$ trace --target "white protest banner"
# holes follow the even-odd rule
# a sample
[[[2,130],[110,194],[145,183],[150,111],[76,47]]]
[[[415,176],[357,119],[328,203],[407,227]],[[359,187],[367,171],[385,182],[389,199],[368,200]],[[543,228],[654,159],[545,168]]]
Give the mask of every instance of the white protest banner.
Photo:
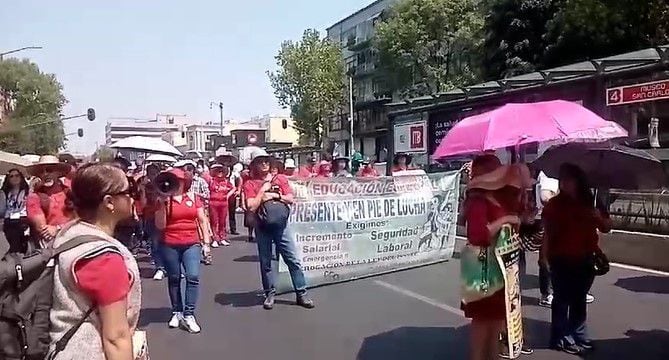
[[[447,260],[452,257],[454,251],[459,193],[460,172],[371,178],[290,179],[295,195],[295,202],[292,207],[287,231],[294,240],[298,257],[304,270],[309,286],[341,281]],[[280,292],[292,289],[287,267],[281,260],[277,285]]]

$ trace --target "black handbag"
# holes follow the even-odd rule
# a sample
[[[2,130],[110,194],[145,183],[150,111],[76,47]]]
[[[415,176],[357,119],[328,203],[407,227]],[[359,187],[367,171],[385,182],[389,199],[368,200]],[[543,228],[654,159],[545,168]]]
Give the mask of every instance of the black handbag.
[[[591,255],[591,260],[590,260],[593,270],[595,276],[600,276],[604,275],[608,273],[610,269],[610,264],[608,259],[605,254],[600,252],[596,252]]]
[[[266,201],[261,204],[257,211],[259,225],[266,228],[277,229],[284,229],[287,225],[290,214],[290,207],[285,203],[279,200],[274,199],[272,200]]]

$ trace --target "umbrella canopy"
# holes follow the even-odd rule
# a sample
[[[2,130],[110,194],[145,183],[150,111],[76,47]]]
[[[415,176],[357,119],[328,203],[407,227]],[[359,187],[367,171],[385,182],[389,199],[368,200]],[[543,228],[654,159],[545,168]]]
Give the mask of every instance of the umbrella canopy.
[[[166,162],[173,163],[177,161],[177,159],[172,156],[168,155],[160,154],[153,154],[149,156],[144,160],[151,162]]]
[[[561,100],[518,104],[508,104],[492,111],[466,118],[455,125],[442,140],[433,157],[438,159],[452,156],[477,154],[487,151],[507,148],[525,144],[551,142],[561,143],[582,141],[587,142],[600,142],[605,140],[627,136],[627,132],[619,125],[613,122],[607,121],[577,103]]]
[[[550,177],[557,178],[559,174],[559,168],[564,163],[570,163],[578,166],[585,171],[591,186],[606,189],[645,190],[659,189],[667,185],[667,177],[661,162],[657,159],[643,150],[605,143],[594,144],[574,143],[554,147],[548,150],[540,157],[532,163],[532,167],[543,172]]]
[[[26,175],[26,167],[33,163],[29,160],[24,158],[17,154],[1,151],[0,152],[0,174],[4,175],[11,169],[16,168]]]
[[[140,136],[134,136],[122,139],[109,146],[112,148],[129,150],[150,153],[163,154],[177,156],[182,156],[180,151],[166,141],[156,138]]]

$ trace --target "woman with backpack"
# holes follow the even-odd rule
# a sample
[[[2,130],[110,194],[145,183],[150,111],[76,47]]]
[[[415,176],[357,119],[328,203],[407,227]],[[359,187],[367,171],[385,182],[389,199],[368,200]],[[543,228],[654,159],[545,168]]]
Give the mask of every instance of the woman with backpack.
[[[26,201],[27,217],[31,227],[33,240],[44,245],[52,241],[63,225],[76,217],[71,203],[68,199],[69,188],[60,180],[70,171],[71,166],[63,162],[59,162],[57,157],[52,155],[45,155],[40,157],[39,162],[26,168],[29,174],[40,179],[39,183],[35,186],[33,193],[29,194]]]
[[[191,333],[199,333],[201,329],[195,318],[195,313],[200,283],[200,264],[203,254],[206,259],[211,254],[209,224],[201,197],[187,191],[192,185],[192,175],[179,168],[175,168],[169,171],[178,182],[178,188],[167,198],[162,198],[155,216],[157,228],[163,232],[162,258],[168,277],[168,290],[172,308],[172,316],[168,323],[169,328],[176,328],[180,327]],[[182,268],[185,272],[185,293],[182,297],[181,278]],[[161,182],[161,174],[156,181]]]
[[[25,253],[27,249],[27,245],[25,233],[29,226],[27,219],[26,200],[29,193],[29,186],[23,174],[17,169],[10,169],[5,177],[0,193],[0,213],[4,214],[4,221],[3,230],[9,246],[8,252],[12,253]]]
[[[293,194],[286,177],[280,174],[274,175],[270,174],[270,156],[261,148],[252,153],[252,160],[250,166],[250,179],[243,184],[243,190],[247,209],[252,215],[258,248],[261,277],[265,298],[263,307],[268,310],[273,308],[275,295],[274,276],[272,265],[272,242],[276,244],[277,251],[288,267],[297,298],[297,304],[305,308],[314,308],[314,303],[307,295],[305,277],[298,259],[292,234],[288,231],[287,222],[289,211],[288,205],[293,202]]]
[[[120,169],[108,164],[88,164],[79,169],[73,179],[71,197],[79,219],[65,225],[54,241],[54,247],[67,246],[70,241],[76,242],[83,237],[94,238],[60,254],[54,274],[53,302],[50,314],[51,353],[55,353],[55,359],[125,360],[133,358],[133,330],[137,325],[141,304],[141,292],[140,275],[137,264],[131,252],[113,236],[116,225],[121,221],[131,216],[133,207],[132,190],[125,174]],[[77,329],[64,347],[59,350],[57,345],[71,329]]]

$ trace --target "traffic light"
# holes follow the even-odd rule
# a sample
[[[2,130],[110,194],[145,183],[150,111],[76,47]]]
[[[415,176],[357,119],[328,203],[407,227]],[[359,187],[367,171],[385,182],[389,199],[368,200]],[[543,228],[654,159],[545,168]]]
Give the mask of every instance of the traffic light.
[[[79,128],[77,131],[78,138],[79,136],[80,138],[84,136],[84,132],[82,128]]]
[[[287,129],[288,125],[287,119],[282,119],[282,127],[283,129]]]
[[[89,121],[94,121],[96,117],[96,114],[94,109],[93,108],[89,108],[87,111],[87,117]]]

